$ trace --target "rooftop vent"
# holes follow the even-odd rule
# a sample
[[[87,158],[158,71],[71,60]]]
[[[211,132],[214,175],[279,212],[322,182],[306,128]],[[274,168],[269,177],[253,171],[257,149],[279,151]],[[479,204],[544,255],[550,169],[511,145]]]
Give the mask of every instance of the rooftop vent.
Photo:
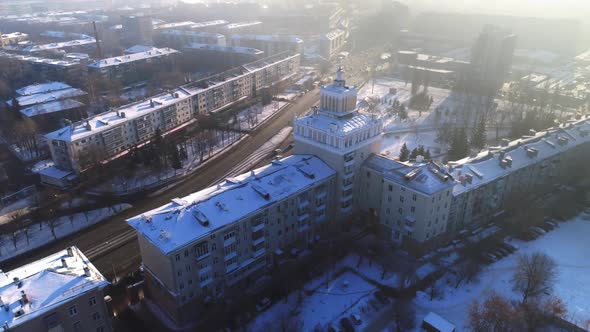
[[[84,273],[86,277],[91,277],[91,275],[92,277],[91,272],[88,266],[84,266],[83,271],[84,269]]]
[[[73,248],[71,247],[69,247],[65,250],[67,251],[67,255],[70,257],[74,257],[74,255]]]
[[[429,170],[438,178],[442,181],[447,181],[449,178],[449,176],[438,170],[432,167],[429,167]]]
[[[465,176],[466,182],[470,184],[471,184],[473,180],[473,176],[472,174],[466,173]]]
[[[209,221],[207,217],[199,210],[195,208],[196,209],[193,209],[192,213],[194,217],[201,225],[205,227],[209,226]]]
[[[63,258],[62,257],[61,262],[63,268],[68,268],[67,262],[65,258]]]
[[[510,142],[510,140],[505,138],[501,140],[501,146],[504,147],[508,146]]]
[[[525,147],[526,152],[528,157],[533,158],[538,156],[538,149],[530,147]]]
[[[404,178],[409,181],[413,180],[417,175],[421,173],[421,169],[420,168],[416,168],[405,174]]]
[[[22,291],[21,289],[21,298],[20,300],[22,304],[30,303],[29,302],[29,301],[28,297],[23,289]]]
[[[251,186],[253,190],[266,200],[269,200],[270,198],[270,193],[263,188],[255,184],[252,184]]]
[[[567,144],[569,140],[565,137],[561,136],[558,136],[557,139],[557,143],[561,146],[563,146]]]

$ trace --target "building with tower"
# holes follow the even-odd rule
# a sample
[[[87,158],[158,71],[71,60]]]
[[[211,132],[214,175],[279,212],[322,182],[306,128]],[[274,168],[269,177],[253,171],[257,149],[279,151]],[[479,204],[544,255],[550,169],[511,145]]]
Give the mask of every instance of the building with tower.
[[[338,218],[346,218],[352,216],[355,205],[355,185],[357,173],[361,165],[371,154],[380,152],[380,141],[383,124],[381,120],[377,117],[359,112],[356,106],[357,102],[357,89],[353,86],[347,86],[344,77],[344,71],[339,67],[334,84],[320,88],[320,106],[314,109],[312,114],[294,119],[294,127],[295,153],[314,155],[320,158],[336,171],[337,177],[335,195]]]

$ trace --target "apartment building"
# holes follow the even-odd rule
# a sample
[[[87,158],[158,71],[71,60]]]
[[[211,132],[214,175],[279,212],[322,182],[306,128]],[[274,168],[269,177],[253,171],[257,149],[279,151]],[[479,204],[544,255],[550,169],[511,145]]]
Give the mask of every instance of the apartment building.
[[[172,29],[174,30],[169,30],[161,31],[156,37],[156,43],[159,45],[166,45],[164,46],[180,49],[192,43],[197,43],[217,45],[222,46],[226,46],[226,37],[222,34],[210,32],[183,30]]]
[[[3,47],[11,45],[16,45],[20,42],[29,40],[29,35],[25,33],[19,32],[11,32],[13,33],[1,34],[0,35],[0,46]]]
[[[153,45],[153,24],[151,16],[147,15],[131,15],[129,16],[122,16],[122,23],[123,41],[131,45],[139,44],[146,45]]]
[[[189,322],[206,319],[197,313],[208,301],[221,297],[232,290],[243,290],[268,271],[269,267],[283,256],[303,250],[321,238],[321,234],[331,227],[335,221],[332,192],[335,181],[335,171],[317,157],[301,155],[292,155],[255,170],[224,181],[217,185],[200,191],[128,220],[128,224],[137,231],[145,274],[146,297],[179,326]]]
[[[449,163],[449,171],[456,181],[453,191],[453,200],[449,223],[449,231],[453,232],[466,228],[475,228],[496,218],[519,197],[532,197],[553,189],[556,185],[566,183],[579,178],[580,170],[590,162],[590,122],[585,118],[542,132],[532,132],[527,136],[511,142],[504,140],[502,146],[485,151],[475,157]]]
[[[66,58],[62,59],[57,59],[28,55],[24,55],[4,52],[0,51],[0,57],[1,61],[5,61],[10,67],[19,70],[24,71],[27,66],[30,66],[32,70],[48,80],[61,81],[65,81],[71,84],[75,84],[80,85],[86,76],[86,66],[81,63],[81,61]]]
[[[381,137],[383,126],[381,119],[359,112],[356,106],[357,96],[357,89],[353,86],[347,86],[343,77],[344,71],[340,68],[332,85],[322,87],[320,93],[320,107],[313,110],[312,114],[294,119],[294,129],[293,134],[295,143],[294,152],[300,154],[308,154],[318,156],[337,172],[337,180],[336,199],[338,203],[338,210],[337,215],[339,219],[350,217],[355,210],[355,189],[358,171],[365,160],[375,153],[379,153]]]
[[[415,242],[424,242],[432,239],[446,232],[452,200],[452,191],[455,183],[443,165],[435,162],[423,161],[408,163],[400,162],[381,155],[373,155],[363,164],[359,177],[358,194],[360,211],[374,218],[385,236],[395,243],[401,244],[405,240],[411,240]]]
[[[281,81],[288,79],[298,72],[300,55],[283,55],[257,61],[195,83],[180,87],[168,93],[159,94],[146,100],[130,104],[62,128],[46,135],[52,158],[56,168],[78,174],[98,163],[104,163],[122,156],[132,147],[149,141],[158,129],[163,133],[194,123],[196,115],[220,111],[229,106],[252,97],[254,92]]]
[[[80,331],[103,332],[112,331],[110,316],[105,303],[103,292],[108,283],[100,273],[77,247],[69,247],[64,250],[13,270],[0,273],[0,315],[3,331],[25,332],[36,331],[54,331],[75,332]]]
[[[259,60],[265,57],[265,52],[256,48],[233,46],[221,46],[212,44],[192,43],[183,48],[184,63],[190,65],[191,70],[208,70],[223,71],[235,67]]]
[[[268,56],[270,56],[285,52],[303,54],[303,40],[297,37],[292,36],[274,35],[260,35],[236,34],[229,37],[229,42],[231,46],[253,48],[261,50]]]
[[[175,63],[180,53],[176,50],[169,48],[151,48],[141,52],[127,54],[120,56],[97,60],[88,64],[88,73],[94,73],[99,74],[103,77],[108,79],[121,81],[125,84],[132,83],[146,79],[149,74],[146,70],[149,67],[154,67],[158,66],[162,67],[171,66]]]
[[[320,48],[320,54],[325,58],[329,59],[338,53],[344,47],[347,36],[346,31],[341,29],[335,29],[321,36],[319,44]]]

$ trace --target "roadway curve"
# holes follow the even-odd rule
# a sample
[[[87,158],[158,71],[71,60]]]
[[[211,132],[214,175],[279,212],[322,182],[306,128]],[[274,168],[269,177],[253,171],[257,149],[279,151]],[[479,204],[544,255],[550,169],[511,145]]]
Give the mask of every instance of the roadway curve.
[[[27,254],[5,264],[1,268],[8,270],[41,258],[52,252],[57,252],[67,246],[76,245],[89,256],[95,266],[107,277],[112,277],[114,273],[120,276],[125,273],[136,270],[141,259],[138,244],[134,235],[130,235],[131,228],[124,221],[129,218],[168,203],[173,198],[182,197],[207,187],[221,177],[229,172],[247,158],[282,129],[292,123],[294,114],[303,114],[319,101],[319,90],[315,89],[298,99],[295,103],[259,129],[249,137],[184,180],[176,186],[154,196],[146,198],[134,203],[133,207],[121,213],[85,230]]]

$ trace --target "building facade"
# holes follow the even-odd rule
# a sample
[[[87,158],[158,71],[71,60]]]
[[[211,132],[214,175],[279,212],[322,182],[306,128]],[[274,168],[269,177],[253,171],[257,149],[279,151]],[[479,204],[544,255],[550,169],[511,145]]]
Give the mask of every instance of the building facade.
[[[145,100],[127,105],[119,108],[67,126],[46,135],[52,158],[57,168],[78,174],[98,163],[105,163],[123,155],[134,146],[147,142],[154,137],[156,130],[164,133],[195,121],[196,115],[218,112],[233,104],[253,97],[254,92],[291,77],[299,70],[300,55],[293,55],[263,59],[243,66],[235,70],[214,76],[199,82],[180,87],[170,92],[157,95]]]
[[[144,16],[131,15],[133,16],[122,16],[122,33],[123,41],[130,45],[142,44],[141,45],[153,45],[153,25],[151,16],[146,15]]]
[[[109,312],[106,305],[103,292],[108,283],[100,273],[88,260],[78,248],[73,247],[67,249],[11,271],[0,273],[0,305],[4,310],[0,310],[3,331],[27,332],[32,331],[60,331],[69,332],[88,331],[105,332],[112,331]]]
[[[247,35],[237,34],[229,37],[229,41],[232,46],[253,48],[261,50],[268,56],[279,54],[285,52],[303,54],[303,40],[299,38],[291,36],[269,35]]]
[[[352,86],[347,86],[343,76],[345,72],[340,68],[332,85],[322,87],[320,94],[320,106],[312,114],[294,119],[294,127],[295,153],[316,155],[322,159],[336,171],[338,184],[335,196],[338,208],[337,214],[339,218],[351,217],[355,208],[355,186],[357,179],[357,174],[362,164],[371,154],[379,153],[381,136],[383,125],[381,119],[359,112],[356,106],[357,100],[357,89]]]
[[[184,63],[190,66],[191,70],[208,70],[223,71],[252,62],[259,60],[265,57],[265,52],[256,48],[233,46],[221,46],[213,44],[192,43],[183,48]]]
[[[248,173],[226,180],[215,186],[174,201],[167,205],[128,220],[129,225],[137,230],[146,279],[146,297],[153,302],[179,326],[206,318],[195,314],[195,308],[202,308],[207,302],[247,288],[281,258],[302,251],[321,239],[321,235],[334,225],[332,189],[336,181],[334,170],[315,156],[293,155]]]

